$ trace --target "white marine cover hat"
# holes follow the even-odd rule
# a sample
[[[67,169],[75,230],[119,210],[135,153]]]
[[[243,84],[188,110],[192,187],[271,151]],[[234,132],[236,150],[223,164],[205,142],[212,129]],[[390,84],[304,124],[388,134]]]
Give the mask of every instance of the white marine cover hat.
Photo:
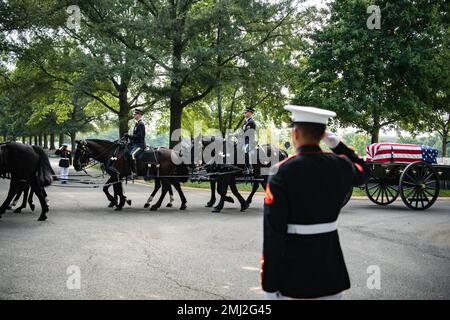
[[[323,124],[327,125],[329,118],[337,116],[335,112],[323,109],[312,107],[292,105],[288,105],[283,108],[292,113],[292,120],[294,123],[299,122],[303,122]]]

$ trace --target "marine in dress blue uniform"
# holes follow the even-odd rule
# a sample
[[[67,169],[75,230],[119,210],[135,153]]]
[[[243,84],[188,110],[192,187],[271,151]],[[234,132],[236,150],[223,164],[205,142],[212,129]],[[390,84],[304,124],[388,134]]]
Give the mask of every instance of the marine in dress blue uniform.
[[[62,180],[62,184],[66,184],[69,176],[69,168],[72,164],[72,156],[71,151],[67,150],[68,145],[67,144],[63,144],[60,149],[56,150],[55,153],[57,155],[61,158],[59,162],[60,172],[60,179]]]
[[[329,117],[336,116],[334,112],[310,107],[286,106],[285,108],[293,113],[293,140],[298,152],[276,166],[277,171],[270,179],[266,189],[264,209],[264,236],[262,270],[262,287],[269,299],[315,299],[340,298],[342,292],[350,288],[350,281],[340,244],[337,228],[337,221],[345,196],[352,187],[366,182],[368,178],[368,169],[363,160],[335,136],[325,132]],[[324,153],[318,145],[322,137],[333,153]]]

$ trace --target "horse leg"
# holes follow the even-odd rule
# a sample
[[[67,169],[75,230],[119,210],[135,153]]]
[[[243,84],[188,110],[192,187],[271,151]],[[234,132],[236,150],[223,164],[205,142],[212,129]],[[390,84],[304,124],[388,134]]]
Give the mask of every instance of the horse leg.
[[[170,185],[169,183],[169,190],[168,188],[169,195],[169,199],[170,197],[169,203],[165,206],[168,207],[173,207],[174,195],[173,196],[172,183],[173,185],[172,181]]]
[[[114,184],[115,190],[117,190],[118,198],[119,196],[120,201],[118,205],[115,210],[116,211],[121,211],[123,207],[125,204],[126,199],[123,192],[123,187],[121,182],[119,181],[118,180],[116,184]]]
[[[159,178],[155,178],[155,187],[153,192],[152,192],[144,206],[144,208],[148,208],[153,200],[154,197],[161,187],[161,182]]]
[[[17,187],[15,183],[12,180],[11,182],[7,197],[3,203],[0,207],[0,216],[5,213],[6,209],[9,205],[15,196],[17,191]]]
[[[22,191],[20,191],[20,192],[16,194],[11,204],[9,205],[11,206],[8,206],[7,210],[12,210],[12,208],[16,206],[18,201],[19,201],[22,193]]]
[[[210,183],[211,196],[210,200],[207,204],[206,207],[211,207],[215,204],[216,200],[215,194],[216,190],[216,182],[215,180],[211,180]]]
[[[254,182],[252,188],[252,190],[249,196],[246,201],[248,205],[249,207],[252,201],[252,199],[254,195],[258,189],[259,185],[259,182]]]
[[[30,184],[31,190],[35,193],[39,200],[41,207],[42,211],[40,216],[37,221],[43,221],[47,220],[47,218],[46,213],[49,211],[48,206],[46,202],[45,195],[45,191],[43,187],[39,185],[36,181],[32,181]]]
[[[107,198],[110,202],[111,203],[107,206],[109,207],[113,207],[117,205],[117,201],[116,200],[109,192],[110,183],[112,182],[113,178],[111,175],[110,177],[105,184],[104,188],[103,186],[103,191],[105,194]]]
[[[225,180],[227,179],[219,178],[218,177],[217,184],[217,192],[219,193],[220,197],[220,198],[219,202],[217,206],[213,208],[212,212],[217,213],[221,211],[223,209],[227,191],[228,187],[228,182]]]
[[[161,179],[162,187],[162,192],[160,198],[157,203],[150,208],[150,211],[156,211],[159,207],[160,209],[163,200],[169,189],[169,187],[168,183],[166,179]]]
[[[33,213],[35,209],[35,206],[33,202],[33,197],[34,193],[31,189],[30,186],[27,186],[28,190],[29,190],[28,203]],[[48,205],[47,194],[44,189],[45,194],[44,194],[47,205]]]
[[[17,194],[19,195],[24,194],[23,198],[22,205],[15,210],[14,213],[21,213],[21,210],[25,208],[26,208],[28,196],[29,191],[29,187],[25,184],[23,187],[23,189]]]
[[[234,175],[233,177],[229,178],[231,179],[230,184],[230,188],[232,192],[237,198],[239,201],[241,205],[241,211],[246,211],[244,210],[248,209],[249,205],[245,200],[240,194],[237,188],[237,187]]]
[[[184,210],[188,207],[186,205],[187,201],[183,192],[181,186],[179,182],[175,180],[171,182],[173,186],[174,186],[180,197],[182,203],[180,209],[180,210]]]

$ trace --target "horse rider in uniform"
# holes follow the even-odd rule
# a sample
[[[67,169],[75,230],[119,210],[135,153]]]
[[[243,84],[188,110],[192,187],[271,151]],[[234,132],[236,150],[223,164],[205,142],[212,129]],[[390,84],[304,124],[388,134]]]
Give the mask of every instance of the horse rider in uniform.
[[[146,147],[145,136],[145,124],[143,120],[143,116],[144,114],[143,110],[139,109],[135,109],[134,114],[134,119],[136,122],[133,131],[133,135],[126,135],[131,141],[131,146],[132,148],[130,152],[131,166],[131,178],[134,179],[137,175],[137,166],[136,159],[137,155],[143,151]]]
[[[59,162],[60,172],[60,179],[62,180],[62,184],[66,184],[68,179],[69,173],[69,168],[72,164],[72,156],[71,151],[67,150],[68,145],[67,144],[63,144],[60,149],[56,150],[55,153],[57,155],[61,158]]]
[[[264,210],[264,235],[262,269],[262,287],[268,299],[341,299],[343,291],[350,288],[350,282],[339,240],[337,228],[337,221],[344,199],[353,186],[365,183],[368,178],[368,169],[362,159],[334,135],[326,132],[326,125],[329,118],[336,116],[334,112],[317,108],[294,106],[286,106],[285,109],[293,113],[292,138],[298,153],[275,165],[276,170],[270,178],[266,191]],[[322,140],[334,153],[324,153],[318,143]]]
[[[252,156],[256,145],[255,133],[256,131],[256,124],[252,117],[255,111],[254,109],[249,107],[244,110],[244,116],[246,120],[243,125],[242,129],[245,135],[244,142],[244,148],[245,160],[246,170],[243,174],[249,174],[249,175],[253,174]]]

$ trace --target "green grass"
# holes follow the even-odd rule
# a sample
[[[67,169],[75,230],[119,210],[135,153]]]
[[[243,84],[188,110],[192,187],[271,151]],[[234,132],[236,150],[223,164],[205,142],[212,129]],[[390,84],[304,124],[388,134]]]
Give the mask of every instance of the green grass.
[[[204,189],[208,189],[211,187],[210,186],[209,182],[200,182],[202,183],[194,182],[187,182],[182,184],[183,186],[197,188]],[[253,186],[249,183],[243,184],[245,183],[239,183],[238,186],[238,190],[241,191],[245,191],[250,192]],[[365,197],[366,196],[364,188],[363,190],[359,189],[361,188],[355,187],[353,191],[353,196],[361,196]],[[450,197],[450,190],[442,190],[441,188],[439,195],[441,197]],[[262,187],[259,187],[258,191],[263,191]]]

